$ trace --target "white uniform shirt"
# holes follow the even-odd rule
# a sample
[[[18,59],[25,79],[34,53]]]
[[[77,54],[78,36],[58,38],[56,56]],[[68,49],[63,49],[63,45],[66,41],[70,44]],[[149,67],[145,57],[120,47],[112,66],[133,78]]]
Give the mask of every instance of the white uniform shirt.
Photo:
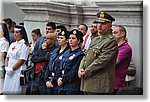
[[[29,46],[25,44],[25,42],[23,38],[22,40],[18,41],[15,42],[10,45],[7,56],[9,59],[8,64],[8,68],[10,68],[10,69],[16,64],[19,59],[26,60],[27,60],[29,53]],[[21,64],[21,67],[14,71],[14,74],[11,76],[10,77],[7,73],[7,69],[6,71],[6,75],[5,77],[4,84],[3,93],[6,94],[22,94],[22,89],[20,85],[20,73],[22,69],[26,69],[26,67],[25,62],[22,66]]]
[[[4,69],[3,71],[2,66],[4,66],[4,59],[1,54],[4,52],[7,52],[9,47],[9,42],[3,37],[1,38],[0,39],[0,93],[2,93],[3,85],[4,81],[3,83],[4,79],[3,77],[4,73]]]
[[[18,59],[27,60],[29,53],[29,46],[25,44],[25,42],[23,38],[22,40],[18,41],[15,42],[10,45],[7,56],[9,59],[8,63],[8,67],[12,67],[18,60]]]
[[[90,34],[83,37],[83,51],[87,51],[91,42],[91,38],[92,34]]]
[[[1,38],[0,39],[0,66],[3,66],[4,64],[4,58],[2,58],[1,53],[2,52],[7,52],[9,47],[9,42],[3,37]]]

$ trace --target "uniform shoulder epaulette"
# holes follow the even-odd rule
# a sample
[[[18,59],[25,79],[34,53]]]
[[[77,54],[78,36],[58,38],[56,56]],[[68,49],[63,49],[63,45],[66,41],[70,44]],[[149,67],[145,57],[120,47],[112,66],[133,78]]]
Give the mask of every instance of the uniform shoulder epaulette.
[[[112,36],[114,35],[112,35],[107,36],[111,39],[115,38]]]
[[[7,42],[10,42],[6,39],[3,39]]]
[[[24,44],[27,46],[30,46],[29,43],[25,42]]]

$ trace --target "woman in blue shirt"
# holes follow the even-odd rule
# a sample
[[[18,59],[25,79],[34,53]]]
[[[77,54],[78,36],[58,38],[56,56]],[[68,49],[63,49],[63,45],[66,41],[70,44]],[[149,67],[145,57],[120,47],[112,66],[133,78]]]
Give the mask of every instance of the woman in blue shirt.
[[[60,65],[62,58],[62,57],[66,52],[69,48],[68,43],[69,36],[69,32],[67,31],[61,31],[58,35],[58,41],[59,47],[52,52],[48,66],[46,70],[45,78],[47,89],[46,94],[57,95],[58,93],[58,89],[57,80],[58,76],[57,78],[58,73],[57,75],[59,68],[60,70]]]
[[[57,81],[57,83],[59,87],[58,94],[69,95],[79,95],[80,93],[80,81],[81,81],[78,76],[78,69],[81,61],[84,55],[84,54],[81,49],[80,47],[82,42],[83,42],[83,34],[79,31],[75,29],[71,30],[73,31],[70,31],[69,41],[70,49],[66,52],[68,53],[64,54],[61,65],[61,69],[59,69],[58,77],[59,77]]]

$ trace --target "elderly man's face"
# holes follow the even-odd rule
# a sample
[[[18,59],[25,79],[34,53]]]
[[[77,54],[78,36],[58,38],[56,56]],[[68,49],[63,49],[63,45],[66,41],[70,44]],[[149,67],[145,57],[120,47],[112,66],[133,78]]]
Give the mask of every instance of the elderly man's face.
[[[99,23],[98,24],[98,32],[101,34],[106,34],[104,33],[108,32],[108,30],[110,30],[112,26],[111,22],[101,22]]]
[[[54,44],[56,40],[56,35],[53,33],[49,33],[46,35],[46,39],[45,40],[48,45]]]

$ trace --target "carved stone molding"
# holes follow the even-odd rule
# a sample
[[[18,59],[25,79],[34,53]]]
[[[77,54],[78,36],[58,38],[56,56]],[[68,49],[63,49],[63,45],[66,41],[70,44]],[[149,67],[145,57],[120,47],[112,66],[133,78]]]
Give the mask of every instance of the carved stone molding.
[[[128,26],[142,26],[143,24],[142,17],[143,19],[143,2],[141,1],[106,1],[104,2],[96,2],[97,6],[99,6],[99,10],[101,11],[105,11],[111,14],[113,15],[111,16],[114,16],[116,20],[114,23],[114,25],[119,24],[125,25]]]

